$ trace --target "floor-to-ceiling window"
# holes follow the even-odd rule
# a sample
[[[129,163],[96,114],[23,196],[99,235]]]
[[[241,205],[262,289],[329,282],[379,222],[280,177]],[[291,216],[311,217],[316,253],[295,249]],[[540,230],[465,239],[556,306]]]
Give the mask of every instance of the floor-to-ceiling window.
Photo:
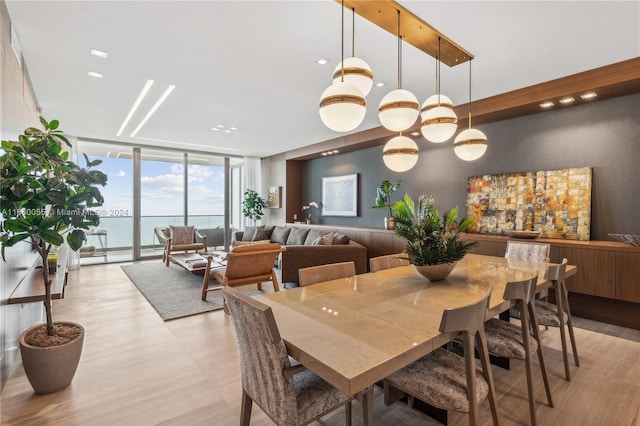
[[[114,143],[79,140],[77,152],[87,154],[91,160],[99,159],[104,162],[97,168],[108,174],[108,184],[102,191],[105,201],[103,206],[97,209],[101,217],[99,229],[103,236],[89,235],[87,243],[92,245],[105,244],[109,257],[102,256],[101,246],[90,259],[82,259],[82,263],[92,263],[104,261],[122,261],[161,255],[162,247],[155,231],[156,227],[165,227],[173,225],[192,225],[199,229],[225,228],[225,212],[229,218],[226,223],[233,225],[234,217],[232,200],[239,200],[241,195],[233,193],[241,187],[241,178],[242,158],[218,156],[214,154],[145,147],[138,148]],[[225,201],[225,188],[229,184],[229,200]],[[81,154],[78,162],[84,164]],[[229,175],[235,169],[234,179]]]

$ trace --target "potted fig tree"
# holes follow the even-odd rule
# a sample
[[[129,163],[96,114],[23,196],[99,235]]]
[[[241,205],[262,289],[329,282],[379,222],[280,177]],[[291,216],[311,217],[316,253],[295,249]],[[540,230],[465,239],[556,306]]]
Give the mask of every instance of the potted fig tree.
[[[52,249],[66,243],[71,250],[76,251],[83,245],[85,238],[83,230],[99,224],[99,216],[89,209],[102,205],[103,198],[98,187],[106,185],[107,177],[103,172],[90,169],[100,164],[101,160],[90,161],[85,154],[87,166],[84,168],[69,160],[69,152],[63,150],[63,144],[71,146],[61,130],[57,120],[47,121],[41,117],[40,121],[45,130],[29,127],[14,141],[1,141],[3,153],[0,157],[0,174],[2,214],[0,228],[1,255],[5,260],[5,249],[28,240],[37,251],[42,261],[42,276],[45,292],[43,300],[47,323],[34,326],[20,335],[20,348],[25,372],[36,393],[50,393],[65,387],[71,382],[79,361],[85,330],[78,324],[67,322],[54,322],[52,317],[51,288],[52,280],[46,263]]]
[[[244,193],[244,199],[242,203],[242,211],[243,215],[252,221],[253,225],[256,225],[261,219],[264,214],[264,209],[267,208],[267,204],[266,200],[259,195],[256,191],[251,189],[247,189]]]

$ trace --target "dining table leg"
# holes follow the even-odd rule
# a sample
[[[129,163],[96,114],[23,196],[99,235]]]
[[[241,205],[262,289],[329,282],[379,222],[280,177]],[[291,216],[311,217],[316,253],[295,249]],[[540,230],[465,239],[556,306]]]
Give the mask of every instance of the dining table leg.
[[[373,386],[370,386],[361,393],[362,397],[363,415],[363,422],[365,426],[372,425],[373,423]]]

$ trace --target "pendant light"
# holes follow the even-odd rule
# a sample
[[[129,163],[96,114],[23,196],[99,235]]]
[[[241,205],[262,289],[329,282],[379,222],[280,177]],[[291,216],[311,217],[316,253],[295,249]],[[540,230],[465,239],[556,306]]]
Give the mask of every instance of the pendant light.
[[[422,104],[421,115],[422,122],[421,131],[424,137],[431,142],[436,143],[440,143],[445,142],[453,136],[457,129],[457,117],[453,109],[453,104],[450,98],[441,94],[440,89],[440,81],[441,77],[440,66],[440,51],[441,37],[438,37],[438,52],[436,64],[436,94],[431,96]]]
[[[415,122],[419,114],[419,104],[417,98],[410,92],[401,88],[401,77],[402,73],[401,66],[402,38],[400,32],[400,10],[397,11],[398,41],[398,89],[387,94],[382,100],[379,107],[379,119],[382,125],[389,130],[394,131],[402,131],[411,127]]]
[[[361,124],[364,119],[366,112],[366,103],[363,93],[355,86],[345,81],[344,74],[344,0],[342,1],[342,22],[341,45],[341,66],[340,81],[331,85],[322,93],[319,108],[319,113],[324,124],[329,128],[337,132],[345,132],[353,130]]]
[[[471,128],[471,60],[469,60],[469,110],[468,114],[469,128],[461,132],[454,140],[454,153],[461,159],[467,161],[473,161],[483,156],[487,149],[487,137],[482,131]]]
[[[400,132],[400,135],[393,138],[386,143],[383,149],[383,160],[387,168],[396,172],[405,172],[414,167],[418,160],[418,147],[414,140],[408,137],[404,136]]]
[[[334,68],[333,81],[335,83],[340,82],[344,71],[344,81],[357,87],[365,97],[369,94],[373,85],[373,74],[371,69],[367,62],[362,59],[355,57],[355,9],[352,7],[352,56],[342,61]]]

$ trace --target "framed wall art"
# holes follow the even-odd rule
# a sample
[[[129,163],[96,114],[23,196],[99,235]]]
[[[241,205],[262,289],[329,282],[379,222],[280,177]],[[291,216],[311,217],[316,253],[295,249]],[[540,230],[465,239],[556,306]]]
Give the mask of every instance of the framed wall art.
[[[282,186],[272,186],[268,187],[267,202],[268,208],[282,208]]]
[[[325,177],[322,178],[322,216],[357,216],[358,182],[358,174],[352,174],[343,176]]]
[[[540,237],[576,240],[590,240],[590,226],[592,171],[591,167],[583,167],[557,170],[535,171],[470,177],[468,181],[467,198],[467,216],[473,216],[477,219],[472,232],[491,234],[508,234],[514,231],[530,231],[539,232]]]

